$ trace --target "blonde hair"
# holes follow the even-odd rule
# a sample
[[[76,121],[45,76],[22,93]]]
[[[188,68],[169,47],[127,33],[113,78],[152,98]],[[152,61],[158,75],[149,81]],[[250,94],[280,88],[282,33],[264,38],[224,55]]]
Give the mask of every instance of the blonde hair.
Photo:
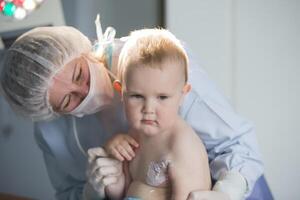
[[[131,32],[129,38],[126,42],[120,54],[118,66],[118,79],[123,83],[129,69],[134,67],[141,66],[146,67],[160,68],[163,66],[159,64],[161,64],[168,59],[176,61],[181,62],[184,69],[184,73],[185,83],[188,79],[188,60],[187,55],[183,47],[180,42],[172,33],[167,30],[163,29],[142,29],[135,31]]]

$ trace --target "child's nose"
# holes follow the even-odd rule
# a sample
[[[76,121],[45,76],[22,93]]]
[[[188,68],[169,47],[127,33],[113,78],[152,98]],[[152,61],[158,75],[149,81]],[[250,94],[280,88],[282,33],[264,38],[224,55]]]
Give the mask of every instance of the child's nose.
[[[154,113],[155,109],[155,102],[154,102],[151,100],[146,100],[144,105],[143,112],[147,114],[149,114]]]

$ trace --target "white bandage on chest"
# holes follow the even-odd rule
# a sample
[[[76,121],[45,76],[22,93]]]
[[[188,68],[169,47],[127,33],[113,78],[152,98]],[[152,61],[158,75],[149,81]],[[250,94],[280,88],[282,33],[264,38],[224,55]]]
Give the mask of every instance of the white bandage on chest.
[[[167,170],[169,163],[170,165],[170,160],[163,159],[163,160],[156,162],[153,161],[149,163],[146,180],[147,184],[151,185],[152,186],[158,186],[168,181]]]

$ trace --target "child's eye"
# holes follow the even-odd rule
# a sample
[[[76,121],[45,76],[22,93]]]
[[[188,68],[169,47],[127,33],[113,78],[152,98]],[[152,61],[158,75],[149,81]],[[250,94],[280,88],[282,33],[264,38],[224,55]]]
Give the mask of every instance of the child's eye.
[[[167,98],[169,97],[165,95],[162,95],[158,96],[158,99],[163,100],[169,99]]]
[[[130,95],[130,97],[139,99],[142,98],[143,98],[143,96],[138,94],[134,94]]]

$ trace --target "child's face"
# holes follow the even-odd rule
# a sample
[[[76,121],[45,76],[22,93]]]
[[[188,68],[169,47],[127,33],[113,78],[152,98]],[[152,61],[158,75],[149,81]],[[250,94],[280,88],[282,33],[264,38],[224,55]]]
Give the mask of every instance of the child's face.
[[[178,119],[178,111],[183,95],[187,92],[184,77],[184,71],[180,65],[174,61],[167,61],[161,64],[163,69],[146,67],[139,67],[131,69],[127,73],[126,82],[123,88],[123,98],[127,119],[131,128],[141,133],[148,135],[155,135],[171,129],[176,119]]]

